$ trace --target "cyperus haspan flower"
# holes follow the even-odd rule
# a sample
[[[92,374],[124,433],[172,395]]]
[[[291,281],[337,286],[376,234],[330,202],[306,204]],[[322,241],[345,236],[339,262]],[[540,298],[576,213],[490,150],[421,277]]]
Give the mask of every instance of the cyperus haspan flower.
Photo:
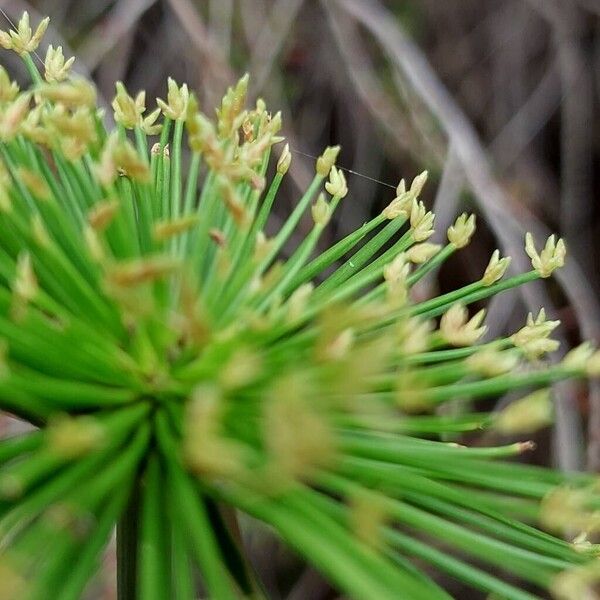
[[[558,379],[598,373],[599,355],[587,345],[552,367],[538,359],[557,346],[550,336],[557,323],[540,314],[511,337],[485,341],[484,311],[471,313],[469,305],[507,289],[550,274],[564,262],[564,243],[551,238],[540,255],[527,237],[533,271],[503,280],[509,260],[495,252],[479,282],[418,303],[411,302],[411,287],[471,240],[476,219],[463,213],[449,229],[446,246],[429,243],[435,219],[419,198],[428,173],[398,185],[397,194],[384,211],[321,253],[317,252],[321,234],[341,202],[352,202],[343,170],[335,166],[340,147],[328,147],[316,161],[314,178],[278,231],[266,236],[268,219],[293,156],[285,145],[271,174],[273,146],[280,142],[281,115],[268,113],[263,100],[246,109],[247,76],[227,91],[214,122],[202,113],[188,87],[169,79],[167,97],[148,113],[146,93],[130,94],[120,82],[113,103],[116,130],[106,130],[91,83],[71,77],[61,49],[47,48],[44,80],[28,54],[39,45],[46,21],[33,34],[25,14],[16,32],[0,32],[0,44],[21,54],[33,83],[23,91],[0,69],[0,407],[38,428],[0,442],[0,597],[73,600],[81,596],[116,523],[119,597],[146,600],[265,597],[237,530],[236,515],[241,511],[264,523],[342,591],[353,598],[443,600],[450,595],[425,574],[427,565],[499,598],[526,600],[551,587],[560,599],[569,597],[567,581],[588,582],[595,547],[565,542],[524,523],[537,514],[542,498],[545,525],[559,527],[557,499],[594,506],[593,482],[584,475],[568,480],[574,488],[554,489],[569,479],[563,474],[500,460],[532,448],[531,442],[470,448],[442,441],[448,436],[487,427],[508,436],[546,425],[551,415],[547,386]],[[521,389],[530,394],[499,413],[472,412],[469,402]],[[594,529],[593,516],[581,511],[574,526],[585,534]],[[287,252],[293,232],[307,231],[294,250]],[[441,413],[436,408],[452,400],[455,409]]]

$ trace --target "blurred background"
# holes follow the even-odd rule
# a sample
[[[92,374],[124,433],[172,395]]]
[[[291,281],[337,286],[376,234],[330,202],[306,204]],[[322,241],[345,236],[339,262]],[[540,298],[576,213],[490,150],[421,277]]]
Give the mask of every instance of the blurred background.
[[[400,177],[410,179],[426,168],[431,176],[423,197],[437,214],[438,240],[459,211],[477,212],[479,229],[472,244],[449,262],[436,277],[415,292],[422,295],[454,288],[480,276],[494,248],[512,256],[515,272],[529,268],[523,249],[524,231],[530,230],[539,239],[555,231],[566,239],[570,255],[568,264],[551,283],[529,284],[525,289],[504,295],[491,303],[488,321],[492,335],[516,330],[527,312],[545,306],[551,318],[560,318],[563,352],[583,338],[600,341],[599,211],[597,201],[600,183],[600,0],[229,0],[0,0],[0,6],[13,21],[26,9],[35,23],[46,14],[52,18],[45,42],[62,45],[66,56],[77,55],[76,70],[94,79],[108,108],[116,80],[123,80],[131,92],[146,88],[150,107],[156,96],[165,97],[167,75],[189,84],[210,113],[227,87],[247,71],[251,76],[250,99],[262,96],[273,111],[283,111],[284,131],[292,149],[293,163],[278,214],[285,216],[312,175],[314,159],[326,144],[342,144],[339,164],[348,169],[349,193],[324,244],[351,231],[390,202]],[[557,422],[553,431],[540,436],[538,452],[530,460],[567,469],[600,469],[600,390],[581,384],[564,384],[556,389]],[[251,536],[248,540],[272,598],[295,600],[336,598],[335,592],[264,535]],[[112,598],[114,576],[109,556],[103,582],[93,597]],[[468,596],[444,582],[456,597]]]

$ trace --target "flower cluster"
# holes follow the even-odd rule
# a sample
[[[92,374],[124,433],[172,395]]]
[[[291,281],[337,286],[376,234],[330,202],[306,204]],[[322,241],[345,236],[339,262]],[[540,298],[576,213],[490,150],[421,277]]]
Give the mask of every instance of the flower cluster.
[[[268,219],[292,159],[288,146],[282,148],[272,176],[269,167],[274,146],[280,143],[281,116],[269,114],[262,99],[246,109],[247,76],[226,92],[214,122],[202,113],[188,87],[169,79],[167,98],[147,114],[145,92],[132,95],[118,82],[113,103],[116,130],[106,130],[91,83],[71,76],[61,48],[48,47],[43,77],[30,59],[48,23],[44,20],[33,35],[25,14],[16,31],[0,32],[0,45],[20,53],[32,77],[32,87],[22,91],[0,67],[0,334],[2,341],[0,408],[32,423],[38,429],[0,442],[0,519],[2,598],[80,598],[116,522],[121,597],[194,599],[200,573],[204,596],[224,600],[263,594],[236,534],[234,508],[263,522],[345,593],[354,598],[436,600],[450,597],[422,570],[425,564],[499,598],[522,600],[552,586],[560,599],[594,579],[594,547],[581,542],[570,544],[529,525],[541,509],[546,526],[593,533],[597,513],[581,511],[572,523],[560,519],[560,505],[598,504],[590,476],[569,477],[548,470],[502,461],[532,448],[531,442],[471,448],[448,442],[461,433],[488,429],[504,436],[525,435],[552,420],[548,386],[559,379],[599,374],[600,355],[586,344],[553,366],[542,358],[557,347],[543,309],[513,336],[485,341],[484,309],[471,315],[469,306],[510,288],[547,276],[564,262],[565,245],[552,237],[539,255],[529,235],[526,247],[533,270],[504,279],[510,261],[495,251],[479,282],[427,300],[413,303],[410,288],[466,245],[475,231],[475,216],[462,214],[448,230],[445,246],[430,243],[435,218],[419,198],[428,173],[398,185],[396,196],[382,212],[320,254],[319,239],[336,209],[349,193],[343,170],[335,167],[339,147],[328,147],[316,162],[314,178],[280,228],[269,236]],[[478,412],[481,400],[523,389],[525,396],[498,413]],[[294,232],[300,242],[288,252]],[[437,410],[452,401],[452,411]]]

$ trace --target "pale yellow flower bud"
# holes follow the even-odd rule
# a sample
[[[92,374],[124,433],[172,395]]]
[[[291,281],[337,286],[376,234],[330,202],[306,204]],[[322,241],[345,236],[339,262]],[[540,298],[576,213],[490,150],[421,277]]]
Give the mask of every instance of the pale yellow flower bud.
[[[0,65],[0,103],[11,102],[17,97],[19,91],[19,87],[17,83],[11,80],[6,70]]]
[[[475,215],[467,215],[466,213],[462,213],[456,220],[454,224],[448,228],[447,232],[448,240],[457,248],[463,248],[468,244],[475,230]]]
[[[426,351],[429,347],[429,343],[434,326],[433,322],[429,320],[424,321],[416,317],[412,317],[403,321],[399,324],[398,333],[400,347],[402,354],[409,355],[420,353]]]
[[[514,345],[520,348],[529,359],[536,359],[547,353],[554,351],[559,347],[559,342],[548,337],[551,333],[560,323],[560,321],[546,321],[545,311],[542,307],[536,319],[534,319],[533,314],[529,313],[526,326],[514,334],[510,338]]]
[[[510,404],[496,415],[494,419],[494,429],[503,434],[509,435],[530,433],[547,426],[553,422],[553,408],[549,390],[548,389],[538,390]]]
[[[324,195],[320,194],[315,204],[312,206],[311,211],[313,220],[317,226],[318,225],[322,227],[326,226],[329,221],[330,217],[330,208],[325,199]]]
[[[223,138],[229,138],[241,125],[245,119],[245,115],[243,109],[246,99],[249,78],[249,74],[245,74],[237,83],[235,86],[228,88],[227,92],[222,100],[220,109],[217,110],[217,125],[219,134]]]
[[[262,359],[259,353],[253,350],[246,348],[239,348],[234,353],[223,367],[219,375],[219,382],[223,390],[235,390],[247,386],[256,380],[262,372]]]
[[[153,232],[153,238],[158,241],[163,241],[179,235],[191,229],[198,223],[199,219],[198,215],[195,214],[191,214],[178,219],[154,223]]]
[[[585,565],[574,567],[563,571],[556,575],[552,581],[550,588],[553,597],[557,600],[596,600],[598,596],[597,590],[600,579],[600,574],[596,560]],[[589,542],[583,546],[585,550],[590,546]],[[596,515],[596,520],[598,519],[598,515]]]
[[[515,345],[520,346],[533,340],[548,337],[553,330],[557,328],[560,323],[559,320],[552,321],[546,320],[545,310],[541,308],[535,320],[532,313],[528,314],[526,325],[511,337],[511,339]]]
[[[286,144],[283,150],[277,163],[277,172],[281,175],[285,175],[289,168],[291,163],[292,157],[288,144]]]
[[[112,134],[108,139],[102,152],[100,163],[96,167],[96,173],[101,183],[106,186],[110,185],[118,175],[122,175],[138,181],[144,182],[148,180],[150,173],[148,165],[140,156],[129,140],[120,140],[116,134]]]
[[[600,377],[600,351],[595,351],[589,358],[586,365],[586,374],[590,377]]]
[[[315,285],[309,282],[300,286],[292,293],[287,301],[287,317],[291,322],[295,321],[301,317],[307,305]]]
[[[256,234],[256,238],[254,252],[254,259],[259,262],[265,258],[273,248],[274,240],[270,239],[265,236],[264,232],[260,231]]]
[[[410,192],[413,197],[416,198],[419,196],[428,178],[428,171],[425,170],[413,179],[412,184],[411,182]]]
[[[425,263],[435,256],[441,249],[441,245],[432,243],[425,242],[412,246],[406,253],[408,260],[414,263],[419,264]]]
[[[29,109],[31,97],[29,93],[24,93],[20,95],[5,108],[0,116],[0,138],[4,141],[9,141],[15,137],[19,131],[21,125],[27,116]]]
[[[75,458],[85,455],[101,446],[105,439],[105,431],[101,424],[94,418],[90,416],[75,417],[75,418],[64,415],[53,419],[49,424],[47,429],[48,443],[53,452],[65,458]]]
[[[329,175],[329,181],[325,185],[326,191],[332,196],[336,196],[343,199],[348,193],[348,189],[345,177],[342,171],[334,166],[332,166]]]
[[[106,201],[98,202],[89,210],[87,218],[90,226],[96,231],[103,231],[112,221],[119,209],[119,203],[115,200],[108,200]]]
[[[31,230],[36,243],[42,247],[47,248],[52,244],[52,240],[49,234],[43,219],[39,213],[37,213],[32,216],[31,221]]]
[[[411,235],[416,242],[420,242],[426,240],[434,233],[433,226],[435,215],[431,212],[427,211],[423,203],[413,199],[410,216]]]
[[[518,356],[510,352],[504,352],[490,348],[483,348],[466,359],[466,363],[469,369],[475,373],[487,377],[495,377],[512,371],[516,366],[518,362]]]
[[[567,353],[561,362],[561,366],[567,369],[582,372],[586,372],[589,360],[594,356],[594,346],[588,342],[584,342]]]
[[[36,50],[47,28],[50,19],[47,17],[41,21],[33,34],[30,24],[29,13],[25,11],[18,23],[17,30],[11,30],[8,32],[0,31],[0,45],[6,49],[13,50],[20,55],[33,52]]]
[[[161,108],[157,108],[141,120],[140,126],[142,130],[146,135],[151,136],[158,135],[162,130],[162,124],[156,122],[161,113]]]
[[[243,468],[243,457],[241,445],[225,437],[222,432],[222,421],[224,409],[224,400],[219,391],[215,387],[204,385],[196,389],[186,406],[186,417],[184,421],[185,427],[182,447],[184,459],[189,467],[197,474],[208,477],[233,476],[240,473]]]
[[[65,105],[67,107],[72,108],[87,107],[95,110],[96,100],[96,92],[94,86],[83,78],[77,78],[59,83],[45,84],[36,89],[36,94],[47,100]]]
[[[378,549],[382,547],[383,539],[382,532],[387,520],[387,512],[383,501],[383,497],[370,491],[363,490],[353,495],[350,500],[349,515],[350,524],[353,532],[359,540],[368,546],[374,549]]]
[[[408,263],[406,253],[399,253],[394,259],[394,260],[383,267],[383,274],[384,278],[387,282],[394,283],[401,281],[405,281],[410,273],[410,264]]]
[[[454,304],[442,317],[440,323],[440,332],[446,341],[455,346],[470,346],[479,340],[483,335],[488,328],[481,325],[485,316],[485,309],[480,310],[470,320],[468,317],[468,311],[462,304]]]
[[[600,530],[600,515],[595,500],[597,496],[597,482],[595,487],[573,487],[563,486],[552,489],[541,502],[540,520],[545,528],[555,531],[571,533],[575,531],[585,532],[589,534],[594,534]],[[576,596],[565,596],[574,600],[594,598],[594,596]],[[596,566],[593,562],[589,564],[594,567],[594,571],[597,575]]]
[[[28,302],[34,299],[37,294],[39,287],[33,268],[30,254],[27,252],[19,254],[17,261],[15,273],[15,279],[13,283],[13,290],[15,295],[24,302]]]
[[[409,192],[403,191],[397,195],[397,197],[382,211],[382,215],[386,218],[391,220],[401,216],[404,218],[408,218],[410,214],[413,203],[413,195]],[[400,189],[401,185],[397,187]]]
[[[302,382],[295,381],[292,376],[288,376],[277,385],[269,402],[264,405],[264,441],[268,455],[282,476],[301,479],[310,474],[315,467],[327,465],[333,457],[334,447],[333,433],[326,419],[302,394]]]
[[[161,279],[173,273],[179,268],[180,264],[177,260],[169,256],[154,255],[148,258],[133,259],[113,265],[107,274],[106,280],[109,287],[118,288],[129,288],[133,287]]]
[[[408,289],[407,280],[410,273],[410,266],[405,253],[401,253],[390,263],[384,266],[383,271],[383,275],[386,282],[387,291],[389,299],[400,305],[404,304],[408,298]]]
[[[106,255],[104,247],[98,235],[97,231],[93,229],[90,225],[85,225],[83,229],[84,240],[89,253],[93,260],[100,263],[105,259]]]
[[[483,275],[481,281],[484,286],[489,286],[500,280],[504,275],[511,261],[511,257],[506,257],[500,258],[499,250],[495,250],[492,255]]]
[[[119,81],[116,84],[117,93],[112,102],[115,121],[128,129],[132,129],[143,122],[141,116],[145,110],[145,91],[140,91],[137,95],[135,99],[129,95],[123,83]]]
[[[554,270],[563,266],[566,253],[565,243],[561,237],[557,240],[553,234],[547,240],[545,246],[542,251],[538,254],[534,243],[533,236],[528,232],[525,238],[525,248],[526,252],[532,261],[532,266],[542,278],[546,278],[550,276]]]
[[[46,54],[44,63],[45,71],[44,78],[49,83],[59,82],[65,80],[69,75],[70,69],[75,60],[74,56],[65,61],[63,50],[61,46],[54,48],[53,45],[49,45]]]
[[[33,196],[40,200],[48,200],[51,196],[51,191],[44,178],[33,170],[22,167],[18,171],[19,178]]]
[[[268,124],[268,130],[272,137],[273,135],[274,143],[281,142],[284,138],[274,135],[281,130],[282,124],[282,116],[281,111],[279,111],[269,119]]]
[[[157,104],[162,111],[165,117],[175,120],[185,119],[187,114],[189,100],[190,96],[187,84],[184,84],[179,88],[175,80],[169,77],[168,80],[168,93],[166,102],[157,97]]]
[[[317,159],[316,166],[316,173],[322,177],[327,177],[332,167],[335,163],[337,157],[340,151],[340,146],[334,146],[332,147],[327,147],[324,151],[322,155]]]

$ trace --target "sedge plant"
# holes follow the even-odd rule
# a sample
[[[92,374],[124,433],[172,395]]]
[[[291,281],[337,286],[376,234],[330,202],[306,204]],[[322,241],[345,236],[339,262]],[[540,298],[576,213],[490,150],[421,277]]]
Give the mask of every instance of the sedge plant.
[[[120,82],[113,103],[115,128],[108,129],[91,83],[72,75],[61,48],[48,47],[42,73],[32,60],[48,20],[32,31],[26,13],[14,31],[0,33],[0,45],[21,55],[32,82],[23,90],[0,68],[0,408],[34,425],[30,431],[0,441],[0,598],[74,600],[83,596],[116,526],[119,599],[134,600],[263,598],[267,595],[244,547],[242,514],[265,526],[349,598],[439,600],[452,597],[436,581],[436,572],[503,600],[533,600],[551,590],[556,598],[590,598],[597,573],[596,547],[587,538],[597,530],[600,499],[593,476],[565,474],[508,460],[532,447],[529,441],[471,448],[453,442],[460,434],[487,429],[513,439],[551,422],[550,384],[560,379],[598,375],[600,355],[586,343],[553,364],[545,357],[558,346],[550,336],[559,322],[546,319],[543,309],[512,336],[484,341],[484,310],[470,314],[469,305],[550,274],[564,262],[565,244],[551,236],[541,251],[528,235],[525,249],[532,261],[531,271],[505,278],[509,260],[496,251],[478,282],[421,302],[411,301],[411,287],[470,242],[476,218],[463,213],[449,229],[445,246],[429,243],[435,219],[419,199],[427,173],[398,185],[397,194],[383,212],[319,254],[319,238],[348,191],[343,171],[334,166],[339,147],[328,147],[318,159],[313,180],[274,235],[265,235],[269,216],[292,158],[287,145],[272,159],[282,120],[260,101],[245,109],[247,76],[227,91],[213,121],[201,113],[188,87],[169,80],[167,98],[147,114],[145,93],[132,96]],[[485,400],[520,391],[522,397],[496,413],[485,411]]]

